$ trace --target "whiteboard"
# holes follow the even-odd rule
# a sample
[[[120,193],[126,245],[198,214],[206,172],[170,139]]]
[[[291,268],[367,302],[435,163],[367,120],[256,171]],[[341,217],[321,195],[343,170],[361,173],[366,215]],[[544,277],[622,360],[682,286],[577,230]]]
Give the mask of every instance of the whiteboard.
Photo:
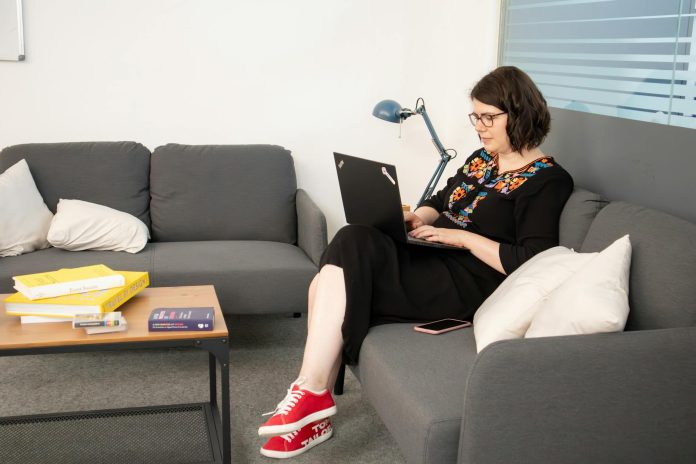
[[[22,17],[22,7],[21,0],[0,0],[0,60],[21,61],[25,59],[24,50],[23,30]]]

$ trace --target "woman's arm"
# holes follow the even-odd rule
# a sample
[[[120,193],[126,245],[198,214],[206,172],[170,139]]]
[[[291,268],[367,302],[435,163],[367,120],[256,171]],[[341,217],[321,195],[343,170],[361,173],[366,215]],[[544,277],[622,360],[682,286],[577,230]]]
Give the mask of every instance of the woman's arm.
[[[506,274],[500,258],[500,243],[469,231],[445,228],[436,228],[429,225],[424,225],[408,233],[412,236],[429,241],[438,242],[459,247],[470,250],[472,254],[489,266],[501,273]]]
[[[541,188],[527,191],[517,199],[515,206],[515,224],[517,239],[514,244],[500,243],[477,234],[464,230],[441,228],[424,225],[410,232],[413,237],[444,243],[469,249],[473,255],[494,269],[506,275],[511,273],[527,260],[536,254],[558,244],[558,227],[561,211],[573,188],[572,178],[566,172],[546,181]]]
[[[536,254],[559,244],[559,223],[562,210],[573,189],[573,180],[564,170],[561,174],[546,180],[541,188],[527,191],[516,200],[514,211],[515,219],[516,241],[512,243],[500,244],[500,259],[507,274],[511,273],[521,265]]]

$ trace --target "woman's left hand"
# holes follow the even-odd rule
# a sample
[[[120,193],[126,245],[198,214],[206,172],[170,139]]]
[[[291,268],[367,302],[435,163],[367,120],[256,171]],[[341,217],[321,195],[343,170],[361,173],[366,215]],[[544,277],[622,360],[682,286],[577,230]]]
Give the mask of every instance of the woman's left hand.
[[[438,228],[428,225],[423,225],[409,232],[409,235],[413,237],[433,242],[437,242],[458,247],[464,247],[462,231],[445,228]]]

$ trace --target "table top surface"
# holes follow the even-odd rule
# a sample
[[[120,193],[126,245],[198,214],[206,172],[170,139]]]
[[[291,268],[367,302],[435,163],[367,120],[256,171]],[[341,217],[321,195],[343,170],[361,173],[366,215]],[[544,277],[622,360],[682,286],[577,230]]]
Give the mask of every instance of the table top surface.
[[[0,350],[57,347],[68,346],[176,340],[189,340],[228,337],[228,332],[213,285],[202,286],[160,287],[146,288],[118,308],[126,319],[128,324],[127,331],[87,335],[84,329],[73,329],[71,322],[57,322],[21,324],[19,316],[6,316],[4,300],[9,294],[0,294]],[[213,331],[175,331],[149,332],[147,321],[151,310],[161,307],[213,307],[215,312]]]

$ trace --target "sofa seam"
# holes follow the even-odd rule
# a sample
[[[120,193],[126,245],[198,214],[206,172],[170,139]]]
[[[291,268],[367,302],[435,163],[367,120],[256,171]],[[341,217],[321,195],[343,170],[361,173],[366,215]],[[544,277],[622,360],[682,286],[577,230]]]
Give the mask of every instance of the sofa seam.
[[[156,248],[153,243],[153,245],[152,250],[150,258],[150,269],[152,274],[150,278],[150,282],[153,286],[155,285],[151,282],[154,278],[155,272],[155,256]]]
[[[429,438],[431,435],[432,430],[434,426],[446,422],[457,421],[461,422],[463,417],[455,417],[437,420],[430,423],[425,439],[425,445],[423,453],[423,462],[427,463],[429,462],[427,458],[428,454],[429,446]],[[461,430],[460,433],[461,435]]]
[[[500,340],[484,347],[482,351],[477,354],[471,367],[465,383],[463,394],[464,398],[462,406],[462,411],[460,432],[457,453],[458,461],[462,452],[463,431],[467,429],[467,424],[469,420],[467,413],[467,400],[470,395],[470,388],[473,381],[474,373],[478,365],[483,361],[480,360],[491,352],[495,352],[498,345],[501,345],[507,342],[507,340]]]
[[[602,202],[601,195],[597,201],[595,201],[595,209],[596,209],[594,214],[593,221],[602,209],[603,208],[601,205]]]

